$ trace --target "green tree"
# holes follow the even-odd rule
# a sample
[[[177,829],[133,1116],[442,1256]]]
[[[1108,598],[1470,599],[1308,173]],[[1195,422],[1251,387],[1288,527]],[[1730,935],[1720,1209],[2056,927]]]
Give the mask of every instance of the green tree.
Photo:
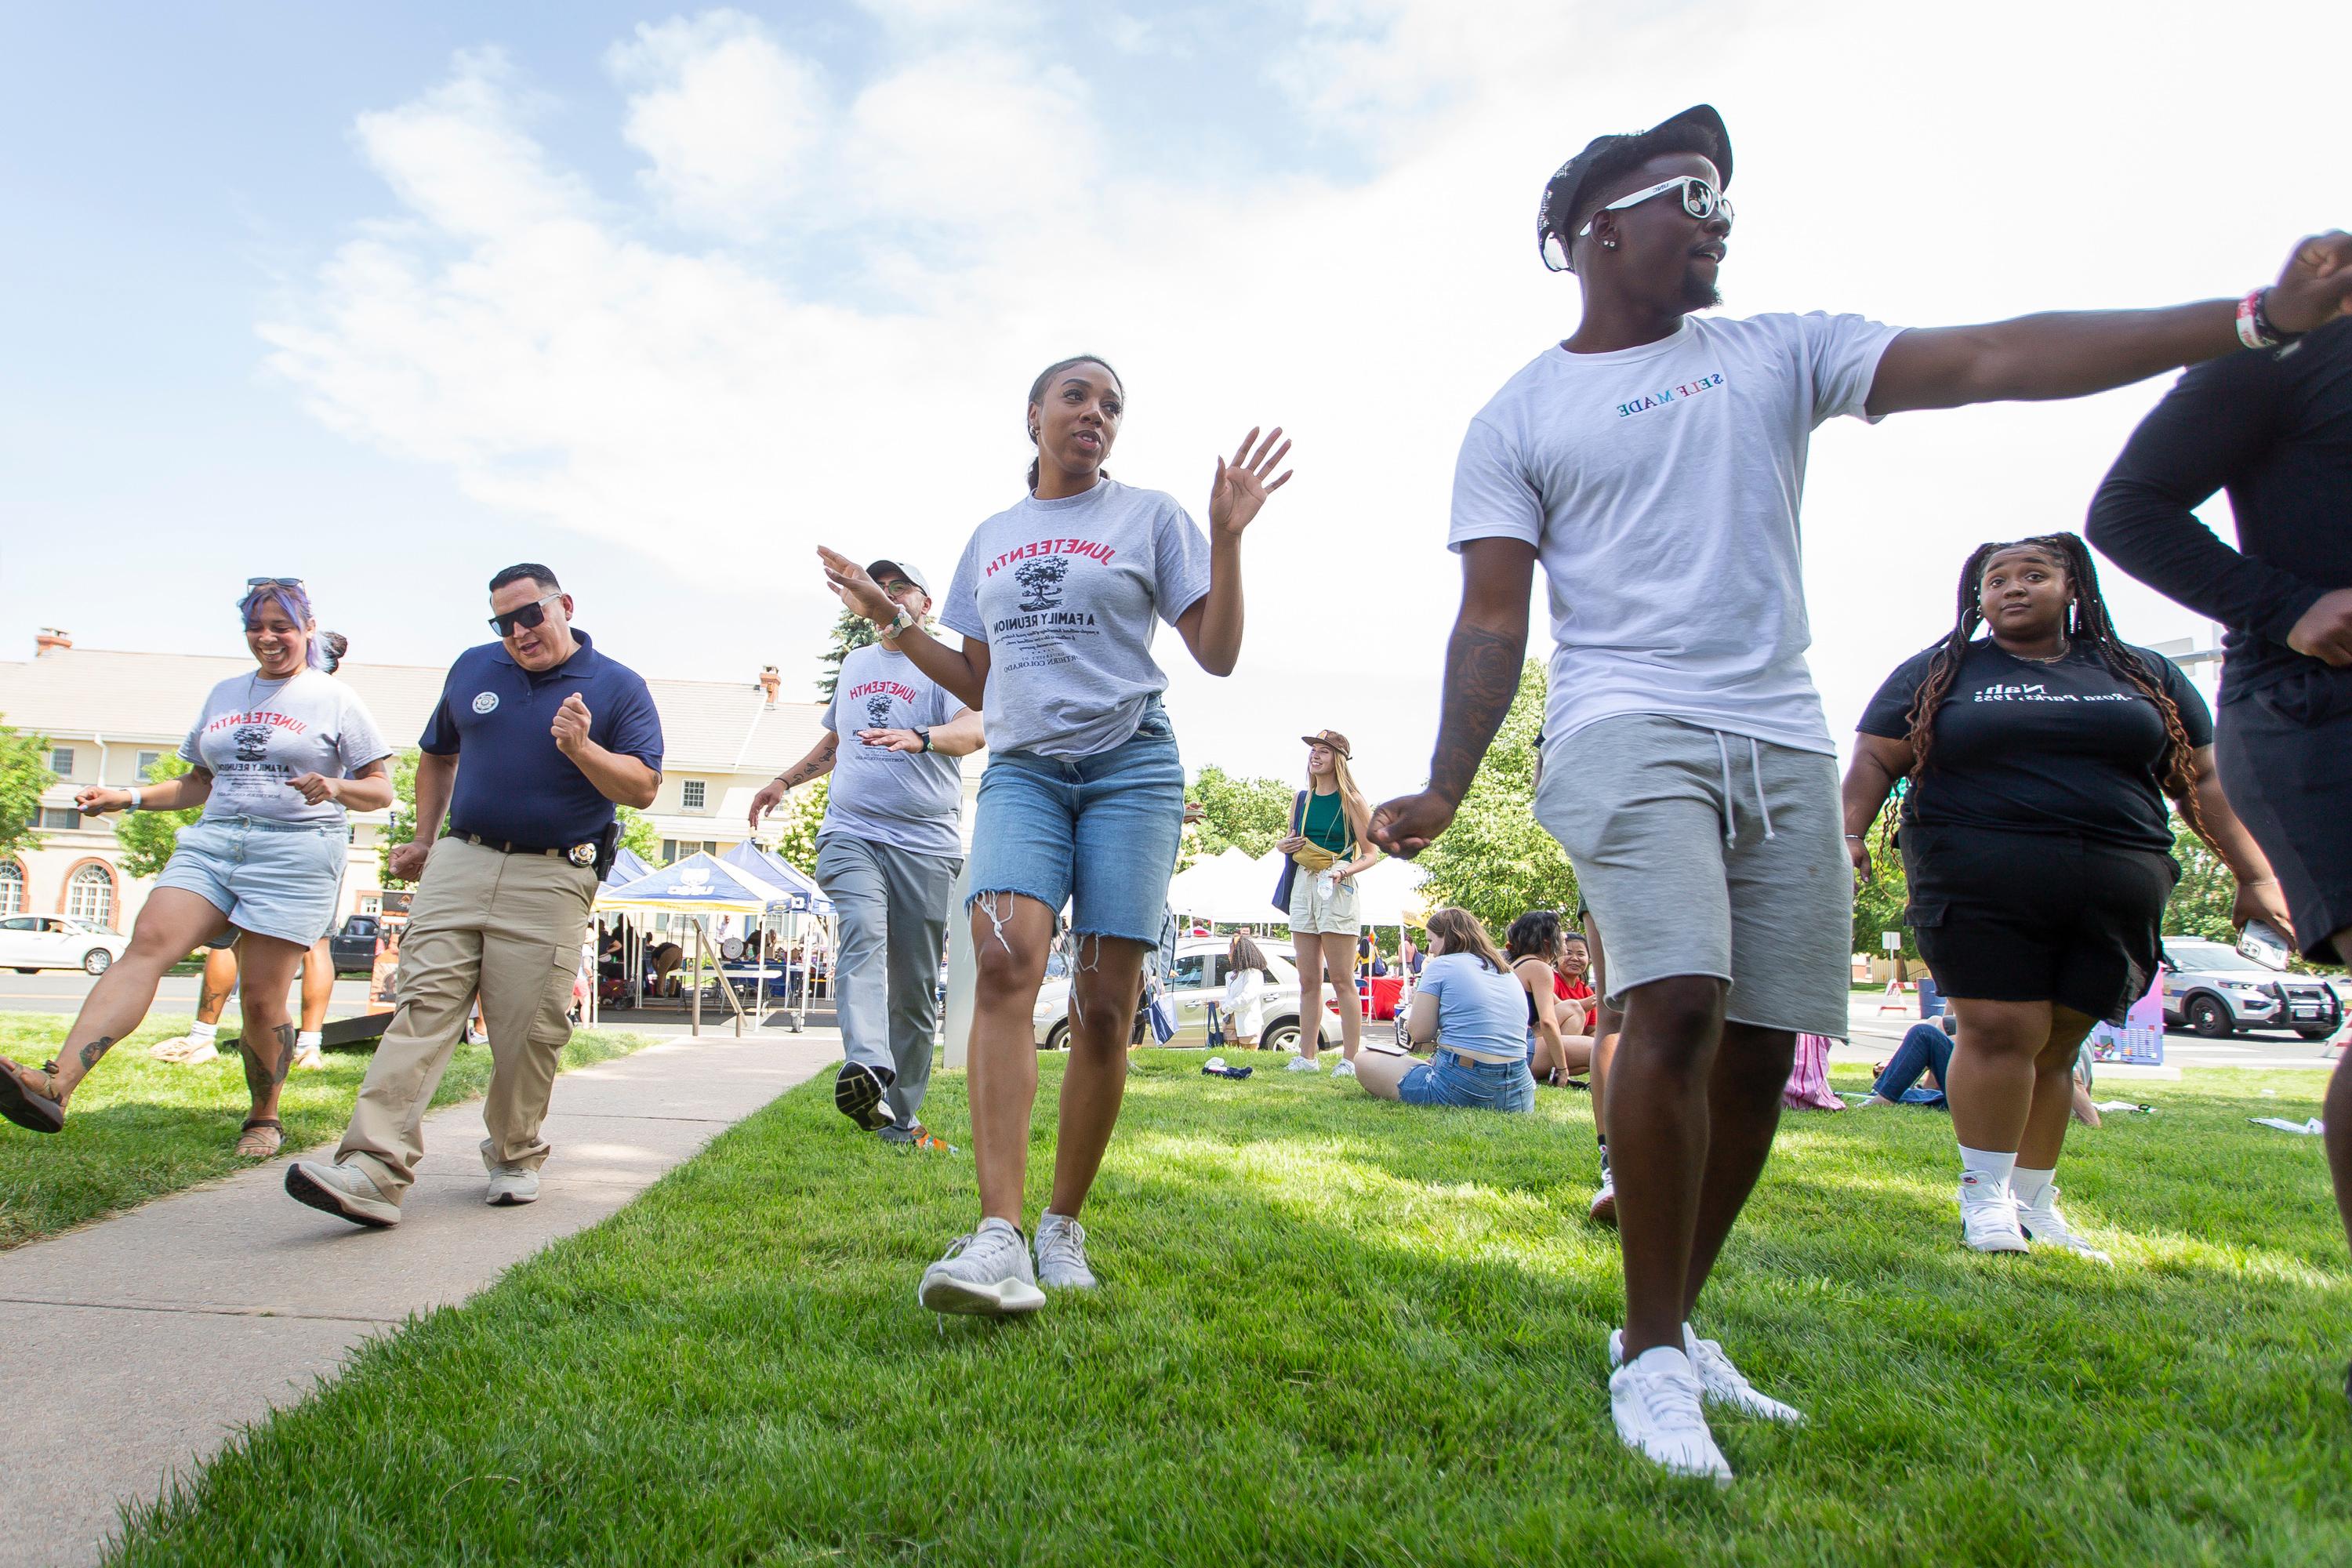
[[[1233,776],[1215,764],[1202,767],[1188,793],[1188,798],[1202,806],[1202,817],[1185,830],[1180,869],[1199,858],[1213,858],[1230,847],[1238,847],[1253,858],[1264,857],[1286,832],[1296,786],[1275,778]]]
[[[41,795],[56,782],[58,775],[47,766],[51,744],[47,737],[0,725],[0,854],[38,848],[42,841],[37,827]]]
[[[1897,951],[1906,963],[1918,961],[1919,954],[1913,934],[1903,920],[1907,901],[1907,884],[1900,852],[1886,844],[1881,835],[1890,815],[1898,812],[1901,798],[1898,794],[1884,806],[1867,834],[1872,858],[1872,877],[1855,890],[1852,939],[1853,952],[1874,955],[1884,953],[1883,932],[1898,931],[1902,944]]]
[[[628,848],[651,864],[658,859],[660,849],[659,835],[649,816],[623,803],[616,805],[616,818],[620,829],[619,843],[622,847]]]
[[[381,831],[379,844],[382,885],[387,889],[401,889],[410,885],[392,876],[389,869],[392,850],[416,838],[415,792],[416,773],[421,752],[417,747],[408,747],[394,755],[392,772],[396,793],[388,824]]]
[[[779,836],[772,847],[776,854],[801,870],[814,876],[816,863],[816,837],[828,805],[830,776],[820,778],[788,794],[765,824],[777,829]]]
[[[845,607],[835,621],[828,647],[820,659],[822,672],[816,683],[821,700],[830,702],[834,695],[843,660],[851,651],[877,643],[879,632],[870,620]]]
[[[123,852],[122,868],[133,878],[145,879],[159,875],[173,856],[180,831],[202,817],[203,806],[169,811],[123,812],[118,818],[113,831]],[[174,753],[165,752],[145,771],[147,780],[159,783],[186,774],[191,765]]]
[[[2216,852],[2192,831],[2177,812],[2171,819],[2175,837],[2173,855],[2183,872],[2166,905],[2162,929],[2167,935],[2191,935],[2234,945],[2240,934],[2231,920],[2237,889],[2233,876]]]
[[[1498,936],[1520,914],[1533,909],[1554,909],[1571,918],[1579,899],[1574,873],[1558,842],[1535,819],[1533,808],[1537,739],[1542,721],[1547,685],[1540,660],[1527,660],[1514,701],[1451,826],[1418,859],[1428,874],[1423,894],[1432,908],[1448,904],[1467,910]]]

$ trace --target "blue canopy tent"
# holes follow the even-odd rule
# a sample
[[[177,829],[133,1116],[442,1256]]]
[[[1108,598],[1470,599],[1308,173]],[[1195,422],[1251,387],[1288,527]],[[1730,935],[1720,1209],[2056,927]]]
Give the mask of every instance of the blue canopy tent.
[[[827,946],[838,947],[829,924],[836,908],[808,874],[748,838],[719,857],[719,860],[783,889],[788,897],[774,907],[790,915],[814,915],[826,930]],[[793,987],[788,966],[786,979],[789,996],[783,1005],[793,1013],[793,1030],[797,1033],[804,1026],[813,979],[810,964],[803,963],[799,986]],[[764,1009],[764,996],[759,1005]]]
[[[753,919],[793,896],[742,867],[730,865],[703,851],[624,885],[601,891],[595,907],[624,913],[684,913],[692,916],[696,936],[696,980],[691,1001],[693,1033],[699,1030],[701,963],[707,942],[707,919],[713,914],[739,914]],[[735,1014],[740,1035],[743,1012],[730,984],[720,986]]]
[[[600,886],[600,892],[621,887],[642,879],[653,871],[654,868],[633,850],[624,846],[617,849],[611,869]]]

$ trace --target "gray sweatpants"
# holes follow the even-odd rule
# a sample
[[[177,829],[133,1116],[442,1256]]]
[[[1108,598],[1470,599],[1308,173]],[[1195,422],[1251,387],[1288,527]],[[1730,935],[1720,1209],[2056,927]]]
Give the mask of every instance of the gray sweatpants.
[[[844,832],[820,838],[815,879],[836,907],[841,927],[834,987],[846,1060],[891,1069],[897,1077],[886,1098],[900,1126],[913,1124],[929,1084],[938,1016],[937,993],[952,882],[961,866],[961,858],[915,853]]]

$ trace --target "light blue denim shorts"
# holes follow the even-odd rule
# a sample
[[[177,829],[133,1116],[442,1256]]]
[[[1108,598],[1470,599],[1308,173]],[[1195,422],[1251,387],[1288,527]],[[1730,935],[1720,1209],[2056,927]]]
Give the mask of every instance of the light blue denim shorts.
[[[1415,1066],[1398,1082],[1398,1099],[1404,1103],[1486,1109],[1507,1111],[1529,1111],[1535,1108],[1535,1084],[1526,1062],[1491,1063],[1472,1060],[1439,1046],[1431,1061]]]
[[[218,907],[236,929],[309,947],[332,929],[348,852],[348,831],[343,824],[291,824],[245,816],[206,817],[179,831],[174,850],[156,885],[193,892]]]
[[[969,871],[967,910],[995,893],[1030,897],[1055,911],[1071,903],[1070,932],[1158,944],[1162,934],[1167,890],[1180,844],[1185,779],[1171,720],[1155,698],[1131,738],[1107,752],[1082,757],[1047,757],[1020,751],[992,753],[979,789]]]

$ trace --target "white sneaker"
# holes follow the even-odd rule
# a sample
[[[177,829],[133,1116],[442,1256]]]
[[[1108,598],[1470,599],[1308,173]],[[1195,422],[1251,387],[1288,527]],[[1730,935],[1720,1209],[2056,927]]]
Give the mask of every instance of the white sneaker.
[[[1626,1446],[1673,1474],[1712,1479],[1718,1488],[1728,1488],[1734,1476],[1706,1426],[1701,1408],[1702,1384],[1684,1352],[1659,1345],[1615,1369],[1610,1379],[1612,1414],[1619,1436]],[[1622,1336],[1612,1335],[1612,1357],[1622,1347]]]
[[[2029,1245],[2020,1225],[2018,1205],[2005,1184],[1989,1191],[1969,1184],[1964,1177],[1958,1193],[1965,1246],[1979,1252],[2025,1252]]]
[[[2074,1231],[2056,1207],[2057,1188],[2053,1185],[2045,1190],[2040,1206],[2018,1208],[2020,1228],[2033,1246],[2065,1249],[2099,1264],[2113,1264],[2112,1257]]]
[[[926,1268],[919,1287],[918,1302],[933,1311],[995,1316],[1034,1311],[1045,1305],[1045,1297],[1037,1286],[1030,1252],[1017,1228],[1003,1219],[988,1218],[972,1234],[958,1238],[942,1258]]]
[[[1286,1070],[1293,1072],[1319,1072],[1321,1068],[1318,1060],[1300,1056],[1292,1058],[1286,1065]]]
[[[149,1055],[154,1059],[170,1062],[180,1061],[194,1047],[191,1036],[183,1035],[159,1040],[149,1047]]]
[[[1332,1068],[1331,1075],[1335,1079],[1355,1078],[1357,1074],[1357,1070],[1353,1063],[1344,1058]]]
[[[464,1031],[463,1039],[465,1044],[474,1046],[487,1045],[488,1037],[485,1032],[476,1029],[469,1024]]]
[[[1094,1289],[1099,1283],[1091,1270],[1085,1253],[1085,1233],[1078,1220],[1049,1212],[1041,1213],[1034,1238],[1035,1278],[1039,1285],[1053,1289]]]
[[[514,1166],[504,1166],[494,1169],[490,1173],[484,1202],[494,1206],[515,1206],[535,1202],[540,1194],[541,1181],[537,1170]]]
[[[320,1046],[314,1045],[308,1047],[297,1047],[289,1067],[297,1070],[323,1070],[326,1066]]]
[[[1589,1216],[1594,1223],[1612,1226],[1617,1223],[1615,1193],[1612,1174],[1604,1164],[1601,1173],[1601,1184],[1592,1200],[1589,1211]]]
[[[1806,1419],[1801,1410],[1758,1392],[1722,1350],[1718,1342],[1698,1339],[1687,1322],[1683,1328],[1686,1357],[1693,1363],[1707,1402],[1728,1406],[1764,1419],[1794,1425]]]
[[[366,1172],[352,1164],[304,1160],[289,1164],[284,1184],[289,1194],[303,1204],[366,1226],[384,1228],[399,1223],[400,1206],[387,1199]]]

